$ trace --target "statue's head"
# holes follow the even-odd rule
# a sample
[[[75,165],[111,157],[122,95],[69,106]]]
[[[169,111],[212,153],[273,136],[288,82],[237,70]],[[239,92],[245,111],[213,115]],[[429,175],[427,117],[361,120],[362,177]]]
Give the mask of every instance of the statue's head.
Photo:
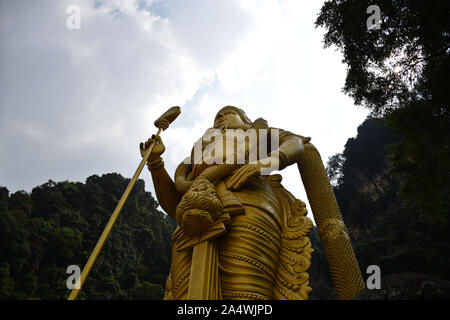
[[[214,123],[214,128],[219,128],[225,126],[228,128],[233,129],[241,128],[242,129],[247,129],[251,127],[252,123],[246,115],[244,111],[236,107],[232,106],[225,106],[218,112],[215,118]]]

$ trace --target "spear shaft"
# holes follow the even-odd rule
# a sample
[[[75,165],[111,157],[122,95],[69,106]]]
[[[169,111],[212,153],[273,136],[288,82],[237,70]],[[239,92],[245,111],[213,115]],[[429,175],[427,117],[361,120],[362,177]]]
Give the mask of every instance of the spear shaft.
[[[112,228],[116,221],[127,199],[150,155],[156,143],[156,138],[160,135],[161,131],[167,129],[170,123],[180,114],[180,107],[173,107],[156,120],[154,124],[158,127],[158,131],[152,143],[146,151],[137,169],[122,196],[117,205],[104,230],[90,256],[80,276],[79,282],[77,281],[80,289],[74,288],[71,292],[67,300],[75,300],[84,284],[92,268],[110,233]]]

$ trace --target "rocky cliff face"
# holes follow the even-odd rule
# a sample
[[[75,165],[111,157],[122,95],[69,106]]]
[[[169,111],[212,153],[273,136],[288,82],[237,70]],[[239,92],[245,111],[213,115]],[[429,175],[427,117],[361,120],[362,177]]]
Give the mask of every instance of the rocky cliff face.
[[[370,290],[366,288],[362,290],[359,294],[355,296],[354,300],[450,300],[450,281],[447,281],[419,273],[397,273],[395,274],[391,274],[381,278],[381,289],[376,289]]]

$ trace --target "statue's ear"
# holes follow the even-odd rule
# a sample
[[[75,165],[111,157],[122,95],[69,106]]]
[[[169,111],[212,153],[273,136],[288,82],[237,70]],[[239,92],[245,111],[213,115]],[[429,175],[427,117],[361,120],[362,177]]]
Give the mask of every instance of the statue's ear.
[[[253,128],[258,129],[268,129],[268,123],[265,119],[261,118],[257,118],[253,123]]]

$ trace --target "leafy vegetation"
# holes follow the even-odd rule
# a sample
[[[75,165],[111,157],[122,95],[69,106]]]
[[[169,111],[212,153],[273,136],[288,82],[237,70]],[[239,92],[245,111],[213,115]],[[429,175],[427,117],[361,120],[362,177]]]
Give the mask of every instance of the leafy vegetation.
[[[334,191],[345,222],[349,230],[354,248],[363,275],[368,265],[379,265],[384,274],[404,272],[418,272],[448,280],[450,279],[448,267],[450,263],[449,246],[450,248],[450,224],[435,219],[422,210],[420,206],[405,203],[400,192],[400,181],[391,174],[394,169],[392,155],[392,147],[400,138],[380,120],[369,118],[358,128],[358,137],[349,139],[342,154],[338,154],[330,158],[327,168],[330,179],[335,182]]]
[[[330,0],[324,4],[316,21],[316,25],[326,28],[324,43],[326,47],[335,47],[343,53],[343,62],[348,66],[344,92],[354,98],[355,103],[371,110],[373,116],[382,117],[388,127],[402,138],[393,146],[392,161],[392,174],[400,184],[400,192],[405,203],[417,208],[429,217],[444,223],[448,220],[450,203],[449,189],[450,181],[450,124],[448,76],[450,69],[450,20],[447,15],[450,10],[450,2],[442,0],[395,1],[389,0],[381,0],[376,2],[381,12],[381,29],[368,30],[366,22],[370,15],[365,12],[373,1],[363,0]]]
[[[358,129],[357,137],[349,139],[343,151],[330,158],[327,169],[363,273],[370,264],[380,265],[383,274],[402,272],[418,272],[450,280],[449,264],[450,228],[449,214],[450,202],[450,123],[448,77],[450,70],[450,20],[448,16],[450,2],[433,0],[380,0],[376,3],[381,10],[381,29],[368,30],[366,22],[369,16],[365,11],[373,2],[366,0],[330,0],[325,2],[315,24],[326,29],[324,40],[326,47],[334,46],[343,53],[343,62],[348,66],[344,92],[353,97],[356,104],[368,108],[372,114]],[[68,296],[66,267],[70,265],[84,265],[129,180],[114,173],[100,176],[95,175],[88,178],[85,183],[49,182],[33,189],[31,194],[20,191],[10,195],[5,187],[0,188],[0,299],[64,299]],[[161,299],[170,263],[170,238],[175,223],[157,210],[157,204],[150,194],[144,190],[144,181],[138,181],[80,295],[80,299]],[[313,293],[317,299],[326,299],[334,296],[315,228],[310,236],[315,248],[311,270],[311,288],[323,285],[323,290]]]
[[[31,194],[21,191],[10,195],[5,187],[0,188],[0,299],[67,299],[69,292],[66,285],[66,279],[71,275],[66,273],[68,265],[78,265],[82,269],[104,228],[129,181],[118,174],[107,174],[100,177],[96,175],[87,178],[86,183],[61,182],[57,183],[50,181],[33,189]],[[170,266],[170,238],[174,228],[174,223],[157,209],[157,204],[149,192],[144,190],[144,181],[138,180],[80,294],[78,299],[161,299],[163,295],[163,288]]]
[[[324,40],[325,47],[334,47],[343,53],[343,61],[347,66],[347,76],[343,91],[352,97],[357,105],[362,105],[371,111],[372,118],[360,126],[357,138],[349,140],[343,153],[331,157],[328,166],[328,172],[335,186],[335,192],[346,222],[350,227],[363,273],[367,265],[379,264],[385,272],[414,271],[449,279],[449,267],[450,149],[450,122],[448,76],[450,69],[450,21],[448,17],[450,6],[448,1],[429,0],[407,1],[380,0],[375,3],[381,11],[381,28],[369,30],[366,22],[370,15],[365,11],[374,2],[366,0],[329,0],[323,5],[315,24],[326,29]]]

